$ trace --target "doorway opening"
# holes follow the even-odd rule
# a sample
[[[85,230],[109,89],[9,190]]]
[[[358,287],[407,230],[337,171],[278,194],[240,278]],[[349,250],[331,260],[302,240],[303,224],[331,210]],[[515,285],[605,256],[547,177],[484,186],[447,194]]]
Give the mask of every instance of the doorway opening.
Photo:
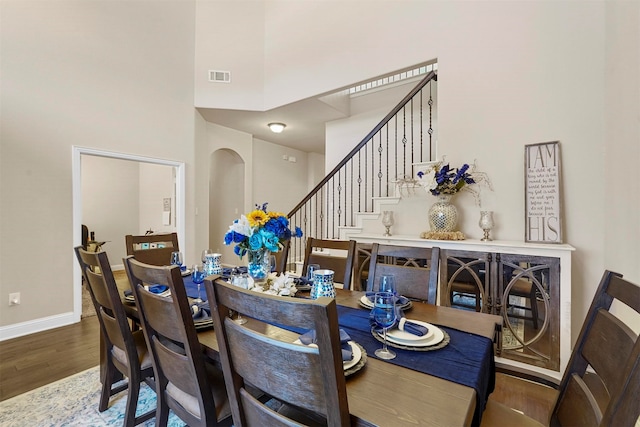
[[[72,163],[73,229],[73,236],[74,246],[80,245],[82,241],[83,209],[83,164],[106,168],[107,172],[103,172],[104,190],[109,189],[110,177],[121,176],[123,170],[146,171],[146,173],[134,172],[138,175],[132,175],[130,191],[126,190],[128,186],[124,186],[125,190],[115,199],[111,201],[112,206],[116,208],[109,211],[114,212],[124,204],[123,200],[127,198],[136,198],[135,203],[142,198],[143,192],[148,195],[149,191],[140,191],[141,181],[140,176],[146,176],[150,173],[168,166],[172,179],[170,191],[174,199],[171,205],[171,223],[177,233],[181,247],[186,247],[184,243],[185,229],[185,163],[122,153],[106,151],[74,146]],[[81,272],[74,254],[72,254],[73,272],[73,292],[74,304],[73,315],[74,321],[79,321],[82,313],[82,283]],[[110,261],[113,266],[120,265],[124,248],[124,235],[115,236],[105,243],[104,251],[110,252],[109,245],[117,249]],[[122,217],[137,215],[137,209],[128,212]],[[104,222],[108,221],[108,211],[100,220]],[[95,240],[101,240],[98,234]],[[84,177],[88,176],[86,168]]]

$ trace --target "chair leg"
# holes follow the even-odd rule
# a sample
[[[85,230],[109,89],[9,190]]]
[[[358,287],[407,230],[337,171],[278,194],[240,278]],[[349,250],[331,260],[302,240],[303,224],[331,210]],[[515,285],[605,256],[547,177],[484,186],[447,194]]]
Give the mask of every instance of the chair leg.
[[[124,423],[124,427],[134,427],[136,424],[136,412],[138,399],[140,388],[140,378],[135,378],[129,377],[129,387],[127,395],[127,400],[125,412]]]
[[[169,409],[165,402],[161,402],[159,396],[158,399],[156,413],[156,427],[163,427],[167,426],[168,421]]]
[[[113,381],[113,367],[108,365],[104,371],[104,375],[101,380],[102,384],[102,389],[98,408],[100,412],[104,412],[108,407],[111,394],[111,389]]]

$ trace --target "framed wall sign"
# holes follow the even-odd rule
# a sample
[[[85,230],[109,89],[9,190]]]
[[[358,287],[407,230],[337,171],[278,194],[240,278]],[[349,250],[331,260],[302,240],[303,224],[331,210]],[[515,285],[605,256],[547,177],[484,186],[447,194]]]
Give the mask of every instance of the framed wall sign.
[[[559,141],[525,145],[525,242],[553,243],[562,243],[561,163]]]

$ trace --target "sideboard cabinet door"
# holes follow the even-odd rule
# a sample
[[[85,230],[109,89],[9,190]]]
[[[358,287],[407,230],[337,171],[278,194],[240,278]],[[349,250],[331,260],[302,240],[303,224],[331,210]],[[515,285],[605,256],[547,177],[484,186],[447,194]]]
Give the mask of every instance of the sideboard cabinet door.
[[[560,258],[513,254],[451,250],[444,250],[442,254],[441,264],[440,299],[441,304],[463,309],[480,311],[503,316],[502,345],[498,346],[501,357],[552,370],[558,372],[560,365]]]

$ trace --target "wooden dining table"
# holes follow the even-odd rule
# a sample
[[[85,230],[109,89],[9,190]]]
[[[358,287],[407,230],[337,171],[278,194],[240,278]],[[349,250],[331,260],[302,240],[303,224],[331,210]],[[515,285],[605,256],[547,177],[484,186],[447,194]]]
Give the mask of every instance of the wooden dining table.
[[[477,395],[474,388],[384,361],[368,355],[366,365],[358,372],[348,377],[346,382],[349,407],[353,426],[471,426],[476,408]],[[456,309],[413,301],[411,310],[406,314],[409,318],[466,332],[494,340],[503,323],[500,316]],[[198,329],[198,338],[208,359],[220,367],[219,348],[214,328]],[[253,320],[249,318],[246,325],[268,336],[292,342],[298,338],[299,334]],[[361,309],[360,300],[365,292],[336,289],[336,301],[339,306]],[[125,310],[132,319],[138,319],[136,305],[125,304]],[[296,297],[308,298],[309,292],[299,292]],[[128,289],[122,288],[121,293]]]
[[[365,367],[360,371],[348,377],[346,382],[349,407],[354,425],[363,426],[373,425],[388,426],[471,426],[476,406],[476,392],[473,388],[377,359],[369,356]],[[501,317],[487,314],[460,310],[446,307],[414,302],[409,315],[410,318],[471,333],[494,340],[496,332],[502,323]],[[299,334],[249,319],[248,326],[264,334],[278,339],[294,341]],[[219,362],[218,343],[213,329],[199,331],[198,336],[206,354],[211,361]],[[337,289],[336,303],[344,307],[360,308],[359,301],[364,292]]]

